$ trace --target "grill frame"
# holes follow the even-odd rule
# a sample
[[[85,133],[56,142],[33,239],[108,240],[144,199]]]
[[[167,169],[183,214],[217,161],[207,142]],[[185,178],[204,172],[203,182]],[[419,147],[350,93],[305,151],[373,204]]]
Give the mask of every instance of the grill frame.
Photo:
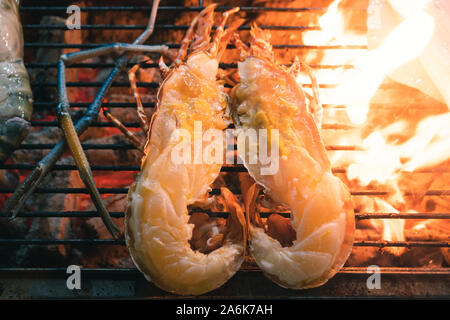
[[[367,290],[365,279],[368,275],[366,267],[345,267],[340,270],[337,276],[323,287],[299,292],[280,288],[267,280],[259,269],[250,267],[240,270],[230,283],[205,296],[210,298],[219,297],[259,297],[282,298],[286,297],[303,298],[310,296],[319,297],[327,297],[346,281],[352,282],[355,287],[354,295],[381,296],[403,295],[405,288],[394,288],[403,277],[417,283],[425,283],[419,295],[442,295],[442,293],[428,288],[426,282],[431,280],[450,284],[450,268],[429,268],[425,267],[405,268],[386,267],[381,269],[382,276],[392,280],[382,291]],[[171,295],[146,282],[137,269],[121,268],[83,268],[83,272],[91,281],[90,291],[83,293],[78,292],[66,293],[58,290],[56,296],[82,297],[94,295],[92,289],[103,286],[92,284],[99,279],[107,279],[112,286],[112,290],[104,293],[104,297],[166,297]],[[0,268],[0,280],[5,281],[7,290],[16,287],[24,288],[27,286],[21,277],[38,283],[52,278],[63,279],[67,277],[65,268],[9,268]],[[0,245],[125,245],[125,240],[91,239],[0,239]],[[377,219],[450,219],[450,212],[436,213],[365,213],[355,212],[356,220]],[[353,246],[360,247],[446,247],[450,247],[450,241],[356,241]],[[19,213],[19,217],[45,218],[50,217],[81,217],[86,218],[99,217],[96,211],[66,211],[62,212],[40,211]],[[345,49],[366,50],[367,46],[358,45],[326,46],[285,45],[274,45],[274,49],[335,50]],[[100,44],[69,44],[26,42],[24,48],[51,48],[86,49],[104,45]],[[241,11],[258,12],[266,11],[281,12],[324,12],[328,8],[285,8],[241,7]],[[82,8],[81,12],[100,11],[150,11],[150,6],[121,7],[95,6]],[[126,144],[82,144],[85,150],[103,150],[107,149],[120,150],[133,150],[134,146]],[[83,25],[82,29],[140,30],[145,29],[145,25]],[[38,188],[35,193],[88,193],[86,188]],[[93,165],[93,171],[139,171],[139,165],[118,166],[109,166]],[[51,6],[37,7],[21,5],[21,12],[46,12],[65,11],[66,7]],[[117,279],[127,279],[134,288],[146,288],[130,295],[120,293]],[[202,11],[204,1],[199,1],[198,7],[161,6],[159,11]],[[0,170],[30,170],[35,167],[31,164],[0,164]],[[262,26],[271,30],[318,30],[313,26]],[[115,64],[87,63],[77,63],[67,68],[111,68]],[[51,149],[55,144],[23,144],[19,149],[34,150]],[[347,145],[328,145],[327,150],[342,150],[355,151],[362,150],[361,146]],[[30,69],[35,68],[52,69],[57,67],[57,63],[26,63],[26,67]],[[386,195],[388,191],[354,190],[352,196],[375,195]],[[100,193],[113,194],[127,194],[128,188],[99,188]],[[135,103],[108,102],[103,104],[110,108],[135,108]],[[187,25],[156,25],[155,30],[187,30]],[[100,87],[103,83],[87,82],[68,82],[67,86],[82,87]],[[32,121],[32,127],[57,127],[56,121]],[[435,196],[450,196],[450,190],[430,190],[424,195]],[[29,297],[48,296],[48,292],[38,290],[16,297]],[[222,168],[222,172],[242,172],[247,170],[241,166],[228,166]],[[37,30],[41,28],[64,29],[60,27],[24,24],[24,29]],[[72,171],[77,169],[74,165],[57,165],[51,170]],[[313,65],[312,68],[352,68],[352,65]],[[344,129],[348,127],[336,124],[324,124],[324,129]],[[35,103],[35,108],[56,105],[53,101]],[[148,83],[141,82],[137,86],[155,88],[159,84],[155,82]],[[31,84],[46,87],[56,87],[56,82]],[[95,122],[91,127],[113,127],[107,123]],[[110,212],[113,218],[119,219],[124,217],[123,212]],[[70,103],[73,107],[86,108],[90,103]],[[11,194],[13,188],[0,188],[0,194]],[[130,128],[139,128],[138,122],[124,124]],[[113,86],[129,86],[128,82],[114,82]],[[333,168],[333,173],[345,173],[345,168]],[[246,282],[242,290],[234,288],[240,281]],[[236,64],[220,64],[225,68],[236,68]],[[334,84],[320,84],[320,88],[332,88]],[[227,216],[222,212],[209,213],[213,216]],[[154,108],[154,103],[144,103],[145,108]],[[216,11],[224,11],[231,8],[219,6]],[[339,105],[324,105],[325,108],[339,108]],[[172,48],[179,48],[179,44],[165,44]],[[157,64],[149,64],[145,68],[156,68]],[[239,30],[248,30],[249,26],[243,26]],[[213,195],[219,190],[212,190]],[[449,169],[442,168],[446,173]],[[448,290],[444,295],[450,295]],[[36,273],[41,276],[35,278]]]

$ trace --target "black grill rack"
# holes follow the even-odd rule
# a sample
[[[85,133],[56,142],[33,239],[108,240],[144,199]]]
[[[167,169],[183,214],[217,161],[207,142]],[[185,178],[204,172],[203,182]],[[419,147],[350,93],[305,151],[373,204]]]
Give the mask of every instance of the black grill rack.
[[[280,288],[265,278],[260,270],[255,267],[249,267],[240,271],[224,286],[205,296],[210,298],[219,297],[247,298],[252,297],[289,298],[340,296],[365,296],[420,295],[450,295],[450,268],[410,267],[406,268],[388,267],[381,268],[382,278],[386,279],[381,290],[370,290],[366,288],[367,267],[345,267],[323,287],[302,291],[295,291]],[[144,279],[136,269],[120,268],[83,268],[85,278],[82,291],[70,291],[65,287],[66,265],[55,268],[0,268],[0,297],[89,297],[93,296],[106,297],[133,297],[162,298],[172,296],[160,290]],[[125,246],[125,240],[91,239],[11,239],[0,239],[0,245],[95,245]],[[356,220],[373,219],[450,219],[450,212],[436,213],[383,213],[355,212]],[[354,247],[443,247],[450,248],[450,241],[428,241],[424,238],[423,241],[355,241]],[[20,217],[35,218],[51,217],[84,218],[100,217],[96,211],[33,211],[20,213]],[[112,12],[119,14],[141,11],[150,12],[151,6],[93,6],[81,8],[81,12]],[[254,7],[241,7],[241,11],[256,12],[315,12],[320,15],[328,9],[319,7],[299,8]],[[293,48],[307,50],[349,49],[360,50],[368,49],[363,45],[349,45],[317,46],[275,44],[274,48],[278,50]],[[82,49],[93,48],[104,44],[98,43],[72,44],[25,42],[25,48],[59,48]],[[27,4],[21,6],[21,12],[42,15],[48,12],[65,12],[67,8],[63,6],[36,6]],[[100,29],[123,30],[144,30],[145,24],[131,25],[101,24],[103,25],[82,25],[80,29],[91,30]],[[93,165],[93,172],[106,171],[111,172],[124,171],[139,172],[139,165]],[[85,144],[83,146],[85,150],[133,150],[134,146],[126,144]],[[87,188],[47,188],[41,187],[36,189],[35,193],[71,193],[88,194]],[[184,12],[188,11],[197,12],[203,8],[203,0],[195,7],[171,6],[160,6],[159,11]],[[0,170],[31,170],[36,166],[30,163],[0,164]],[[308,26],[261,26],[266,29],[277,30],[316,30],[320,27]],[[115,65],[109,63],[76,63],[67,68],[110,68]],[[58,29],[66,29],[64,26],[45,25],[24,23],[23,30]],[[388,191],[352,190],[352,196],[380,196],[387,195]],[[327,150],[351,151],[362,150],[362,146],[352,145],[326,145]],[[20,148],[32,151],[51,149],[55,144],[36,144],[22,144]],[[187,30],[187,25],[157,24],[155,30]],[[52,63],[26,63],[27,69],[38,68],[52,69],[57,67],[56,61]],[[110,108],[135,108],[135,103],[119,102],[108,102],[103,104]],[[101,87],[101,82],[69,82],[66,86],[81,87]],[[128,188],[99,188],[100,193],[113,194],[127,194]],[[450,190],[428,190],[426,196],[450,197]],[[40,127],[56,127],[58,122],[34,120],[31,126]],[[222,172],[243,172],[246,168],[238,166],[223,166]],[[56,107],[55,100],[35,103],[35,109],[46,107]],[[348,129],[346,125],[325,123],[322,129]],[[351,65],[313,65],[312,68],[351,68]],[[54,166],[53,170],[71,171],[77,168],[73,165],[59,165]],[[137,86],[155,88],[159,85],[155,82],[140,82]],[[112,123],[94,122],[93,127],[112,127]],[[72,102],[72,107],[87,108],[88,103]],[[120,219],[124,218],[124,212],[110,212],[114,218]],[[10,194],[15,190],[11,188],[0,188],[0,194]],[[115,81],[112,86],[128,87],[130,83]],[[39,86],[56,87],[56,82],[38,83]],[[333,168],[333,173],[345,173],[346,168]],[[139,127],[138,122],[124,124],[131,128]],[[179,48],[179,44],[168,43],[169,48]],[[340,108],[340,105],[325,105],[324,108]],[[229,7],[218,6],[217,11],[226,11]],[[319,84],[323,89],[334,86],[329,84]],[[144,107],[153,108],[155,103],[145,103]],[[236,67],[236,64],[222,64],[223,67]],[[248,30],[250,26],[244,25],[240,30]],[[212,213],[218,217],[227,213]],[[157,64],[151,64],[146,67],[155,68]],[[415,293],[411,293],[411,285],[416,289]],[[212,189],[212,193],[221,192]]]

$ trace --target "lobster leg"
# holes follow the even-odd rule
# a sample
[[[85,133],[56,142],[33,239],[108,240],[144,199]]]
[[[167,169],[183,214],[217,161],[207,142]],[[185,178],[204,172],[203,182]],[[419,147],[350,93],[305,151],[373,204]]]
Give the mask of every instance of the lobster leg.
[[[176,57],[174,60],[174,65],[176,66],[182,63],[183,59],[186,57],[189,47],[199,49],[199,45],[209,42],[209,32],[210,24],[202,25],[202,33],[201,31],[196,40],[196,29],[202,20],[212,20],[214,10],[217,4],[211,4],[206,8],[197,16],[192,20],[190,25],[182,41]],[[193,45],[192,41],[195,39],[195,43]]]
[[[136,73],[139,69],[142,64],[146,64],[151,62],[151,60],[147,60],[133,66],[128,72],[129,82],[130,80],[131,89],[136,100],[137,106],[137,113],[139,121],[140,126],[144,134],[147,135],[149,128],[149,123],[148,118],[146,114],[137,88],[136,79]],[[144,149],[145,141],[141,141],[137,138],[135,134],[126,128],[126,126],[122,124],[120,120],[115,117],[110,113],[108,109],[103,107],[102,109],[105,116],[107,118],[111,121],[113,125],[119,129],[125,136],[137,149],[143,153]]]
[[[122,122],[110,113],[108,109],[102,106],[102,110],[104,115],[107,119],[111,121],[112,124],[122,132],[132,145],[133,144],[140,152],[144,153],[144,142],[141,141],[134,133],[129,130],[128,130],[126,126],[122,124]]]
[[[128,75],[132,91],[136,100],[137,106],[137,111],[138,117],[142,131],[143,131],[146,135],[149,129],[149,123],[148,118],[144,110],[144,108],[137,88],[136,79],[136,73],[139,69],[141,65],[141,64],[145,64],[151,62],[149,61],[144,61],[144,62],[137,64],[131,68],[128,72]]]
[[[144,109],[136,84],[136,73],[142,65],[151,62],[148,60],[137,64],[128,71],[129,80],[137,105],[137,112],[141,128],[145,135],[148,133],[150,123]],[[181,46],[175,59],[174,60],[174,65],[179,65],[186,55],[188,50],[189,46],[195,37],[195,29],[199,23],[199,15],[192,22],[182,42]],[[121,130],[131,143],[137,147],[143,153],[144,144],[141,143],[132,132],[127,129],[120,121],[109,113],[107,109],[104,108],[103,110],[106,117],[120,130]],[[170,72],[170,68],[165,64],[162,55],[158,61],[158,65],[163,79],[165,79]],[[216,47],[214,50],[218,50],[218,44],[224,29],[226,18],[225,18],[220,26],[214,43]],[[213,9],[217,6],[213,3],[202,14],[212,19]],[[209,28],[202,26],[203,33],[198,42],[201,43],[203,38],[208,37],[210,32]],[[227,17],[232,13],[236,12],[239,8],[235,8],[224,13],[224,16]]]
[[[161,56],[158,62],[158,66],[163,80],[169,75],[170,69],[165,63],[163,57]]]
[[[62,99],[58,107],[59,111],[59,118],[63,120],[62,127],[65,132],[66,138],[59,141],[53,149],[38,163],[36,167],[15,191],[5,205],[4,212],[13,218],[17,215],[23,206],[26,200],[44,178],[64,152],[68,144],[66,140],[70,141],[74,150],[74,157],[79,156],[77,164],[79,164],[83,167],[89,166],[88,163],[83,161],[82,156],[77,145],[81,146],[78,138],[90,125],[95,119],[99,112],[101,104],[113,81],[121,70],[126,66],[129,58],[126,52],[142,52],[143,48],[134,46],[143,44],[153,32],[159,0],[154,0],[151,15],[146,29],[134,42],[132,46],[121,46],[115,45],[115,49],[105,49],[107,54],[111,50],[118,50],[125,53],[120,56],[108,77],[98,92],[94,100],[88,108],[82,118],[74,125],[68,112],[68,103],[64,102],[67,98],[65,91],[65,80],[63,76],[60,76],[60,89],[63,89]],[[59,69],[59,75],[64,74],[65,65],[63,59],[70,60],[69,62],[79,61],[87,57],[105,53],[100,47],[99,49],[89,50],[87,54],[83,53],[75,53],[63,56],[58,65]],[[156,51],[156,46],[145,46],[152,51]],[[159,52],[169,50],[164,46],[160,46]],[[117,234],[114,230],[111,225],[111,230],[113,235]],[[84,170],[88,177],[90,169]]]

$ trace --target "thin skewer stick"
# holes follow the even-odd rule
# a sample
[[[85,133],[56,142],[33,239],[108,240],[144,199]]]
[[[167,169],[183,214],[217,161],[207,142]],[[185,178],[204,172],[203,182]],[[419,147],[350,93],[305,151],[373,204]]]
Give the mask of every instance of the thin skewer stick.
[[[96,208],[100,213],[103,220],[108,230],[114,238],[117,238],[119,234],[119,229],[114,224],[110,216],[108,211],[103,203],[101,196],[95,184],[89,163],[79,140],[69,112],[69,104],[66,87],[65,76],[65,66],[63,60],[59,60],[58,67],[59,99],[60,102],[57,109],[59,124],[63,130],[67,143],[72,154],[82,180],[86,186],[90,194]]]
[[[134,146],[142,153],[144,153],[144,145],[139,138],[137,138],[135,134],[129,130],[123,125],[121,121],[112,115],[107,108],[102,108],[103,113],[107,119],[111,121],[114,126],[119,129]]]

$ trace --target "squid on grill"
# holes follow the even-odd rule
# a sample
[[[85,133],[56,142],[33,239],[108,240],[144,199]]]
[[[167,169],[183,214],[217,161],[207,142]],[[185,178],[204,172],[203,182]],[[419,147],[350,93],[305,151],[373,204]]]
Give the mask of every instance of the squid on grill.
[[[70,149],[81,178],[85,184],[94,204],[101,216],[108,230],[114,238],[119,238],[120,230],[116,227],[103,201],[94,180],[90,166],[81,144],[79,137],[96,118],[101,108],[102,103],[113,81],[128,62],[130,55],[138,53],[162,53],[167,51],[168,47],[164,45],[147,45],[143,44],[153,33],[157,12],[160,0],[154,0],[149,20],[146,28],[133,43],[115,43],[86,50],[78,51],[62,55],[57,63],[58,71],[57,85],[58,89],[58,98],[57,113],[60,126],[64,133],[65,139],[60,140],[46,156],[42,159],[14,192],[5,204],[4,211],[12,218],[16,217],[29,197],[63,154],[67,147]],[[70,114],[70,104],[67,92],[67,87],[65,74],[66,66],[91,58],[112,53],[119,55],[112,70],[82,117],[74,124]],[[25,120],[30,118],[31,112],[30,99],[26,100],[28,96],[29,83],[24,73],[23,65],[20,59],[16,59],[17,65],[5,63],[5,70],[9,72],[6,78],[6,88],[9,84],[12,98],[6,101],[12,100],[13,111],[17,112],[7,116],[11,117],[17,114],[25,119],[15,122],[10,130],[0,121],[1,128],[3,136],[0,136],[0,160],[4,151],[12,149],[4,141],[9,139],[9,143],[19,143],[22,139],[21,135],[26,129]],[[9,37],[18,33],[17,14],[19,1],[0,1],[6,13],[4,17],[8,20],[6,26],[1,32],[6,43],[6,52],[12,48],[17,55],[16,42],[9,42]],[[9,30],[10,23],[14,32]],[[7,112],[2,110],[1,116]],[[15,70],[15,67],[19,72],[10,72]],[[11,120],[19,118],[17,116]]]
[[[29,77],[23,62],[23,40],[22,27],[19,17],[19,0],[0,0],[0,23],[1,27],[0,32],[0,162],[6,161],[10,155],[21,143],[27,135],[30,129],[30,122],[33,110],[33,104],[32,93],[29,81]]]
[[[289,68],[276,64],[270,43],[270,34],[254,26],[251,31],[250,48],[241,42],[237,36],[234,39],[243,60],[237,64],[240,81],[232,90],[231,114],[235,125],[244,135],[250,130],[268,130],[268,140],[262,143],[260,138],[257,145],[241,146],[238,139],[238,151],[250,175],[257,183],[243,191],[246,198],[246,209],[250,222],[248,226],[250,250],[257,264],[271,280],[284,287],[301,289],[319,286],[333,276],[343,265],[351,252],[354,230],[354,220],[353,207],[348,189],[340,180],[332,174],[329,161],[316,122],[320,122],[320,112],[318,99],[307,94],[295,80],[302,65],[298,60]],[[259,198],[260,188],[265,189],[265,195],[275,202],[291,209],[290,219],[276,214],[270,215],[266,222],[259,215],[255,201]],[[252,161],[250,154],[252,150],[264,147],[269,151],[275,138],[279,141],[275,145],[279,153],[277,170],[269,174],[264,174],[264,163],[259,159]],[[306,96],[312,103],[306,105]],[[271,130],[277,130],[277,136]]]
[[[193,135],[196,121],[202,125],[201,136],[209,129],[223,130],[230,124],[226,114],[229,99],[221,82],[217,81],[219,62],[228,42],[242,21],[238,20],[224,31],[225,23],[230,14],[236,12],[238,8],[225,12],[222,22],[218,27],[212,40],[210,36],[215,5],[209,5],[194,19],[187,33],[172,67],[168,68],[161,59],[160,66],[164,80],[159,89],[157,107],[151,121],[140,174],[129,190],[125,220],[126,242],[132,257],[139,270],[151,281],[164,290],[178,294],[201,294],[219,287],[235,274],[240,267],[244,257],[245,243],[245,219],[241,208],[231,192],[224,187],[220,191],[230,215],[225,224],[209,219],[206,214],[194,213],[190,218],[187,207],[193,204],[199,205],[207,199],[210,186],[218,176],[221,169],[221,163],[198,163],[173,161],[173,156],[180,144],[193,151],[195,142],[182,140],[177,133],[178,128]],[[209,147],[211,143],[203,142],[202,151]],[[188,48],[190,53],[186,56]]]

